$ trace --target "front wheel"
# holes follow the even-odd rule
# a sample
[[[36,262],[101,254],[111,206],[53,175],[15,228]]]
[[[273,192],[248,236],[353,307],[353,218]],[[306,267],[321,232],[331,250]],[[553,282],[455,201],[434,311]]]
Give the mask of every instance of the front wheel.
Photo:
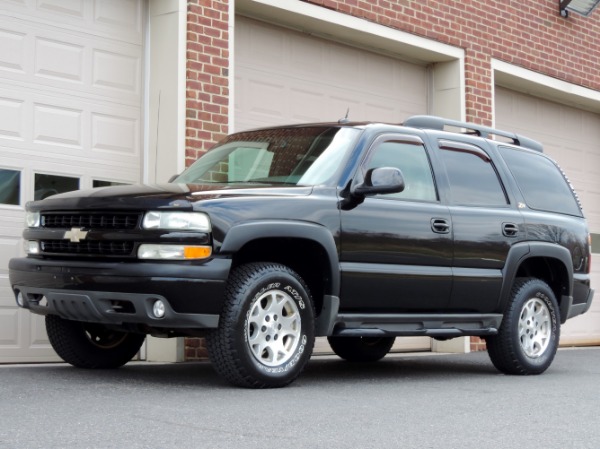
[[[335,354],[344,359],[351,362],[374,362],[380,360],[388,354],[395,341],[395,337],[328,337],[328,341]]]
[[[548,368],[554,359],[558,346],[560,334],[560,322],[558,314],[558,306],[554,293],[546,283],[536,278],[518,278],[511,291],[511,299],[499,330],[498,334],[486,338],[487,347],[490,358],[497,369],[507,374],[540,374]]]
[[[94,368],[102,369],[117,368],[127,363],[136,355],[144,341],[146,335],[111,330],[100,324],[89,323],[67,320],[54,315],[47,315],[45,319],[46,329],[51,345],[57,354],[66,362],[76,367],[93,369]]]
[[[220,317],[218,328],[207,335],[206,341],[209,357],[216,371],[232,384],[249,388],[263,388],[282,387],[292,382],[300,373],[311,356],[314,343],[314,307],[307,287],[299,276],[288,267],[274,263],[251,263],[233,269],[228,281],[225,305]]]

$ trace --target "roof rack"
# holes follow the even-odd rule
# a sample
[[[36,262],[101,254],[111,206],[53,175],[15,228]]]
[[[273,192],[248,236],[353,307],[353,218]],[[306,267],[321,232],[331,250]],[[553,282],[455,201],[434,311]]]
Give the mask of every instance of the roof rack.
[[[543,152],[543,147],[541,143],[535,140],[510,132],[495,129],[471,123],[447,119],[441,117],[424,115],[417,115],[407,119],[403,124],[405,126],[417,128],[439,130],[444,131],[448,127],[465,128],[467,134],[473,134],[488,139],[490,134],[500,136],[511,140],[513,144],[541,152]]]

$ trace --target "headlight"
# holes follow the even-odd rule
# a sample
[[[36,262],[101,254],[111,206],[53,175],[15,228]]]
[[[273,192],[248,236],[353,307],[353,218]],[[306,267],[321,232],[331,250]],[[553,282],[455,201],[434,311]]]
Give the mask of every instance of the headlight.
[[[187,230],[205,232],[210,232],[211,228],[210,221],[207,215],[202,213],[184,212],[164,212],[152,211],[145,214],[143,221],[143,229],[159,229],[182,230]]]
[[[26,225],[29,227],[39,227],[40,225],[40,213],[38,212],[27,211],[26,214]]]

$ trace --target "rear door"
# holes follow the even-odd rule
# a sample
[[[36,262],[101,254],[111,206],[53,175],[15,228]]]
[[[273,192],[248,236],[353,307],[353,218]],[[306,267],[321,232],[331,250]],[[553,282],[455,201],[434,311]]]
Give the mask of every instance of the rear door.
[[[448,189],[443,190],[449,194],[447,200],[452,219],[454,243],[453,274],[454,279],[449,309],[458,312],[493,312],[498,304],[502,281],[502,273],[511,245],[526,239],[522,216],[515,204],[511,204],[507,190],[502,182],[497,168],[487,152],[481,147],[471,144],[444,139],[438,141],[440,157],[446,168]]]
[[[365,198],[363,203],[341,213],[342,232],[341,241],[341,256],[342,282],[341,311],[394,313],[435,311],[447,307],[450,296],[452,279],[451,274],[452,253],[451,220],[448,208],[440,202],[428,152],[419,137],[406,135],[386,134],[377,138],[371,146],[368,153],[359,170],[365,173],[369,168],[384,167],[397,167],[402,171],[406,187],[402,193],[379,195]]]

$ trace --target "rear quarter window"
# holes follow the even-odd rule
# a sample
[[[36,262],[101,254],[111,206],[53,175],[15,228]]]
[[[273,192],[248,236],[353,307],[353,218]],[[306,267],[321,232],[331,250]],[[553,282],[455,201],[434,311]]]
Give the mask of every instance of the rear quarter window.
[[[500,151],[515,179],[528,206],[533,209],[577,216],[583,216],[574,193],[561,171],[553,161],[541,154],[505,147],[500,147]]]

